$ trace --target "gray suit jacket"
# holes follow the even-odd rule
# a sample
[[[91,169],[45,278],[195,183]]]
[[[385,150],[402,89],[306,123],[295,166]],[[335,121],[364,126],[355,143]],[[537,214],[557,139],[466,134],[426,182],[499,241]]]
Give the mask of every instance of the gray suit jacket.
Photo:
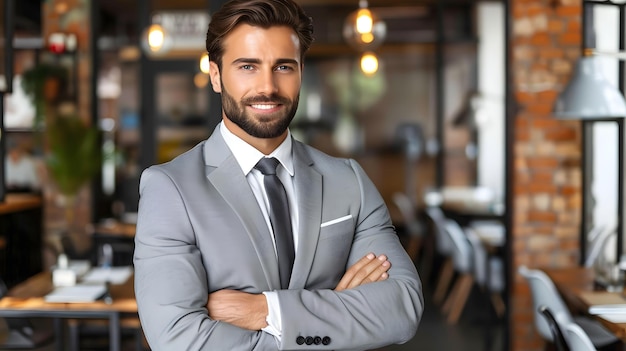
[[[240,350],[369,349],[409,340],[415,333],[423,311],[421,284],[414,266],[399,242],[382,198],[359,165],[353,160],[333,158],[294,140],[293,150],[299,217],[299,242],[289,290],[280,290],[278,268],[271,237],[252,190],[234,157],[217,129],[209,139],[168,163],[148,168],[142,175],[134,261],[135,267],[135,289],[142,326],[153,350],[198,350],[227,351]],[[280,344],[271,334],[260,331],[254,332],[209,319],[206,308],[208,294],[221,289],[235,289],[251,293],[278,290],[283,330]],[[387,255],[392,264],[387,281],[367,284],[341,292],[333,291],[346,269],[369,252]],[[307,345],[307,336],[310,342],[324,340],[324,343]]]

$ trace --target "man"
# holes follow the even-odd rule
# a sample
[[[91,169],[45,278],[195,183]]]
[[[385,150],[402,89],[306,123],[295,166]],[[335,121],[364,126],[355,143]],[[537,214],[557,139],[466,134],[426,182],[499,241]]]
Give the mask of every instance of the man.
[[[364,350],[407,341],[415,334],[423,309],[421,286],[415,267],[400,244],[381,196],[356,161],[333,158],[292,139],[288,127],[296,111],[301,83],[304,55],[312,41],[312,22],[293,0],[231,0],[212,16],[207,36],[212,88],[222,96],[222,121],[209,139],[168,163],[146,169],[141,178],[135,257],[135,289],[142,326],[153,350],[300,350],[305,349]],[[257,170],[270,157],[274,159],[284,202],[274,202],[274,190],[267,181],[274,178]],[[289,212],[280,220],[275,216],[286,206]],[[282,237],[286,227],[290,234]]]

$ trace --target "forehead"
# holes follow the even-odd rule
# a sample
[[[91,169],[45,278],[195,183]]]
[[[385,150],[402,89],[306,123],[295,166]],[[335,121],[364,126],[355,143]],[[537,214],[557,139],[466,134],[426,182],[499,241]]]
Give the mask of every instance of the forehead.
[[[254,58],[267,58],[271,57],[280,58],[287,58],[300,60],[300,45],[299,40],[295,32],[290,28],[286,26],[274,26],[266,28],[244,24],[240,24],[233,29],[224,39],[224,58],[235,59],[243,57]]]

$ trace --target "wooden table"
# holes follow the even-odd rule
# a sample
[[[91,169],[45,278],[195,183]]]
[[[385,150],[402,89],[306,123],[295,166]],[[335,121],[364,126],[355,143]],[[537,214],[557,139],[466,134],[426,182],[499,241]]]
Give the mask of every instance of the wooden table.
[[[128,223],[116,221],[106,221],[95,226],[95,234],[115,236],[131,238],[134,238],[136,229],[136,224],[132,223]]]
[[[44,296],[53,290],[51,271],[47,271],[38,274],[9,290],[6,297],[0,299],[0,317],[37,318],[101,319],[109,319],[109,325],[110,351],[120,351],[121,345],[120,318],[121,314],[137,314],[137,306],[134,294],[134,279],[132,275],[123,285],[110,285],[110,294],[113,300],[109,305],[102,300],[86,303],[49,303],[44,300]],[[62,325],[56,323],[57,350],[64,350],[62,332]]]
[[[595,281],[595,273],[593,268],[580,267],[579,266],[567,268],[554,268],[542,269],[552,280],[566,303],[574,312],[587,313],[592,304],[589,301],[589,296],[591,292],[597,292],[594,295],[595,304],[610,304],[617,300],[621,300],[625,301],[622,294],[605,292],[597,288]],[[608,329],[621,339],[626,341],[626,323],[615,323],[596,315],[595,317]]]
[[[42,199],[40,195],[27,193],[12,193],[6,195],[4,201],[0,203],[0,214],[7,214],[40,207],[42,204]]]

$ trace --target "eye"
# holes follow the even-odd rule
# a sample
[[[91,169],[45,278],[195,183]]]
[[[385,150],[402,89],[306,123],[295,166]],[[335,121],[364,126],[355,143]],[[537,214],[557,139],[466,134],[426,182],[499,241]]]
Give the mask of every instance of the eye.
[[[276,67],[277,72],[278,71],[293,71],[293,67],[288,65],[280,65]]]
[[[252,70],[253,68],[253,66],[249,64],[244,64],[246,65],[242,65],[240,68],[240,69],[245,70]]]

